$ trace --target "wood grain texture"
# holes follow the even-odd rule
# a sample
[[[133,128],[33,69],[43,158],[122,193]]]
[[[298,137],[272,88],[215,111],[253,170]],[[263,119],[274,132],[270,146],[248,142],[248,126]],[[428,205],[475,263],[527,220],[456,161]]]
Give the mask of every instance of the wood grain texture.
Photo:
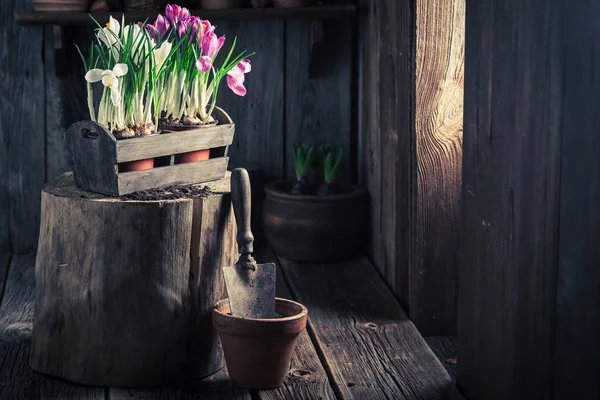
[[[464,45],[464,0],[446,1],[400,2],[389,0],[359,1],[359,6],[365,8],[365,16],[359,20],[360,56],[360,138],[361,182],[368,187],[371,198],[371,247],[369,256],[423,334],[456,334],[458,229],[461,168],[462,100]]]
[[[290,179],[294,177],[293,156],[293,143],[300,141],[315,145],[326,144],[343,149],[345,157],[340,179],[347,182],[350,178],[350,169],[351,105],[352,98],[351,91],[352,60],[351,45],[351,21],[330,21],[290,20],[285,23],[285,88],[285,130],[286,178]],[[326,65],[322,65],[324,60],[314,59],[313,51],[318,51],[327,61]],[[318,77],[311,77],[309,73],[311,69],[319,69]]]
[[[190,272],[190,290],[192,294],[192,305],[189,341],[188,368],[199,376],[205,376],[213,372],[209,370],[215,365],[224,366],[224,361],[217,332],[212,329],[212,309],[217,302],[227,296],[222,268],[235,264],[238,255],[236,243],[236,229],[231,200],[231,193],[225,195],[194,199],[193,216],[191,259]],[[222,239],[215,241],[215,236]],[[213,282],[207,286],[205,282]]]
[[[367,0],[359,0],[359,6],[369,17],[358,18],[360,55],[358,64],[359,94],[359,101],[362,106],[359,115],[359,180],[368,190],[370,199],[369,214],[370,225],[369,236],[369,258],[394,289],[395,277],[390,281],[390,275],[394,270],[391,265],[383,264],[382,259],[382,249],[384,245],[381,240],[382,212],[382,206],[374,206],[381,204],[382,192],[381,181],[382,177],[380,151],[382,137],[379,110],[380,97],[379,92],[379,71],[381,52],[381,46],[372,44],[381,41],[378,22],[380,17],[379,10],[375,1]],[[394,214],[388,214],[388,218],[394,218]],[[411,65],[409,62],[403,65]]]
[[[425,337],[425,340],[446,370],[454,382],[456,379],[456,364],[452,364],[447,362],[450,358],[456,357],[457,353],[457,337],[439,336],[437,337]]]
[[[554,339],[559,213],[559,198],[561,103],[561,73],[558,61],[560,30],[556,22],[561,18],[558,3],[541,1],[516,3],[503,0],[469,3],[466,19],[465,114],[461,244],[458,346],[460,351],[456,381],[469,399],[551,399],[552,394]]]
[[[116,155],[116,138],[97,123],[87,120],[83,120],[72,124],[65,133],[65,139],[73,167],[73,173],[77,186],[82,189],[105,194],[119,195],[118,186]]]
[[[64,138],[64,134],[67,128],[65,104],[63,100],[63,87],[68,79],[64,78],[58,78],[56,75],[57,71],[55,63],[61,61],[56,59],[62,57],[67,58],[67,50],[66,48],[56,56],[54,50],[54,34],[56,27],[44,27],[44,38],[45,98],[45,106],[46,128],[45,136],[46,154],[46,179],[51,180],[61,174],[70,170],[68,152]],[[79,80],[80,86],[80,90],[85,90],[85,84]],[[76,120],[89,119],[89,117],[83,117]],[[79,73],[83,73],[83,68],[81,65]],[[63,37],[63,47],[65,45]]]
[[[427,0],[416,2],[416,52],[415,123],[417,162],[416,199],[416,215],[411,216],[413,227],[410,267],[410,288],[411,294],[409,315],[423,333],[429,335],[456,334],[457,324],[458,268],[462,158],[465,0],[440,1],[436,0]]]
[[[193,382],[180,387],[155,389],[136,389],[114,388],[109,388],[109,396],[110,400],[194,400],[200,399],[213,400],[252,400],[252,396],[248,390],[239,388],[232,386],[225,369],[222,370],[201,381]]]
[[[156,386],[209,375],[222,367],[222,360],[208,312],[214,302],[222,297],[224,283],[219,270],[223,264],[232,262],[231,248],[235,240],[232,225],[231,203],[227,195],[214,194],[202,199],[186,199],[155,201],[123,201],[113,198],[81,195],[69,173],[46,186],[43,193],[42,224],[36,268],[36,318],[34,327],[31,360],[32,367],[47,374],[86,384],[125,386]],[[198,200],[204,205],[196,211],[195,204]]]
[[[298,264],[280,259],[280,263],[294,297],[309,309],[309,331],[324,358],[329,373],[333,378],[334,389],[339,398],[400,399],[439,399],[455,390],[448,375],[420,334],[369,262],[363,259],[345,263],[324,265],[310,264]]]
[[[230,145],[234,137],[235,125],[231,124],[220,124],[214,127],[186,131],[165,133],[157,135],[150,135],[146,137],[122,140],[116,141],[116,150],[117,162],[123,162],[137,160],[182,153],[190,151],[208,149]]]
[[[0,305],[2,301],[2,297],[4,292],[6,279],[7,278],[8,270],[10,264],[11,256],[9,253],[0,253]]]
[[[15,252],[25,252],[34,248],[37,242],[39,221],[40,192],[45,181],[45,145],[44,66],[42,57],[44,45],[41,27],[30,29],[17,26],[13,21],[14,13],[32,10],[32,0],[10,0],[3,3],[0,15],[0,37],[4,50],[0,55],[0,71],[3,71],[3,83],[0,89],[0,116],[0,138],[4,154],[0,154],[5,164],[2,169],[2,187],[0,197],[3,203],[0,221],[5,228],[0,235],[0,249],[6,250],[10,247]],[[10,232],[10,241],[6,233]]]
[[[219,180],[223,178],[227,170],[228,161],[228,157],[220,157],[208,160],[192,163],[187,163],[139,171],[133,171],[118,174],[118,192],[112,192],[111,194],[117,194],[121,195],[157,187],[162,187],[174,184],[183,184],[200,183]]]
[[[600,298],[600,250],[597,243],[600,236],[600,157],[600,136],[600,104],[597,100],[597,94],[600,87],[600,66],[597,61],[600,51],[600,44],[597,39],[600,34],[600,28],[596,22],[600,15],[600,4],[593,1],[586,1],[575,7],[565,4],[558,17],[554,16],[553,23],[560,21],[562,28],[561,45],[560,57],[562,61],[563,75],[562,108],[556,113],[561,115],[562,146],[560,200],[560,241],[558,249],[558,264],[555,327],[554,399],[563,400],[574,398],[591,400],[600,398],[600,387],[598,383],[600,351],[600,316],[598,309]]]
[[[348,18],[356,15],[356,6],[347,4],[336,5],[286,8],[239,8],[220,10],[192,9],[191,14],[211,21],[223,19],[232,20],[260,20],[294,18],[310,18],[314,19],[331,18]],[[17,23],[28,25],[39,25],[43,24],[56,25],[68,25],[95,26],[88,13],[80,12],[42,12],[37,13],[23,12],[16,16]],[[132,21],[155,20],[159,11],[136,11],[126,13],[127,19]],[[108,20],[109,13],[97,12],[90,14],[98,21]],[[113,12],[109,14],[120,21],[123,13]]]
[[[335,399],[337,398],[333,390],[324,367],[321,362],[307,331],[305,330],[299,334],[295,350],[293,354],[289,371],[285,378],[282,386],[277,389],[259,392],[260,398],[265,400],[288,399],[292,400],[299,399]],[[276,296],[289,299],[294,299],[287,284],[278,261],[271,251],[267,250],[256,255],[257,262],[262,263],[272,262],[277,264]]]
[[[266,21],[259,23],[240,21],[216,21],[218,34],[227,36],[226,46],[237,36],[236,51],[246,50],[250,53],[257,53],[250,58],[252,65],[252,71],[246,75],[245,85],[248,91],[245,97],[236,96],[224,82],[220,89],[218,103],[223,109],[227,111],[236,125],[236,134],[232,145],[228,150],[232,161],[239,164],[248,163],[256,164],[263,168],[269,180],[283,179],[285,149],[284,142],[284,21]]]
[[[0,308],[0,354],[2,354],[2,363],[0,363],[0,398],[15,400],[44,399],[71,399],[100,400],[105,398],[103,388],[94,388],[75,385],[62,381],[48,378],[34,371],[28,366],[28,362],[34,304],[34,271],[35,255],[13,255],[4,294]]]

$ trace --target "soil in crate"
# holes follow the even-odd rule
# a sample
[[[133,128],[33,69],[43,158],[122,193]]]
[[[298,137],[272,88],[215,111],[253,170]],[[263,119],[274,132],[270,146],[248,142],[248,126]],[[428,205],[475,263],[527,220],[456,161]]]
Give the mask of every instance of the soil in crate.
[[[148,201],[159,200],[169,200],[196,197],[206,197],[213,193],[210,188],[197,184],[190,184],[188,185],[174,185],[162,188],[155,188],[120,196],[119,199],[124,200]]]

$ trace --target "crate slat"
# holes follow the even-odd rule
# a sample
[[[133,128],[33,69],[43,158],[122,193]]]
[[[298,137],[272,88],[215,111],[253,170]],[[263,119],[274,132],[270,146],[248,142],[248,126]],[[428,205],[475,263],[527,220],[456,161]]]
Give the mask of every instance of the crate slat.
[[[147,137],[122,140],[116,141],[116,146],[117,150],[116,154],[118,163],[176,154],[192,151],[226,146],[230,145],[233,140],[235,124],[225,124],[212,127],[186,131],[164,133],[157,135],[151,135]]]
[[[227,169],[229,157],[221,157],[201,162],[180,164],[139,171],[126,172],[118,174],[118,192],[109,194],[118,195],[122,195],[152,188],[174,184],[187,184],[211,181],[223,178]]]

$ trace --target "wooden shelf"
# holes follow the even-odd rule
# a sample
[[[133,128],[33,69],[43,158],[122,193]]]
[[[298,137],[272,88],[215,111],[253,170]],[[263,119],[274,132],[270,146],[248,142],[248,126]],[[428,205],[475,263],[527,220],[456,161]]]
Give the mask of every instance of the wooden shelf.
[[[245,8],[221,10],[191,10],[191,14],[210,20],[250,20],[273,19],[304,18],[319,19],[342,18],[350,18],[356,15],[356,7],[352,5],[339,5],[337,6],[323,6],[292,8]],[[40,12],[16,14],[15,19],[18,24],[27,25],[60,25],[91,26],[95,25],[90,15],[98,21],[106,21],[110,15],[119,20],[124,13],[126,21],[141,21],[146,20],[153,21],[160,11],[136,11],[124,12],[119,11],[115,12],[88,13],[84,12]]]

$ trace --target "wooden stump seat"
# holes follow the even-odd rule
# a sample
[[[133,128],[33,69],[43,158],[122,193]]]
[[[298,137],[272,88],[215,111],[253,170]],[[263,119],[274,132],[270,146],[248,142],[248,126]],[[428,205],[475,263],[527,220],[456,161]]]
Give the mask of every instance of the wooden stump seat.
[[[235,228],[229,190],[229,173],[224,179],[206,184],[213,192],[199,196],[167,200],[133,201],[79,190],[74,183],[73,174],[67,173],[46,185],[42,193],[42,213],[35,276],[36,281],[35,308],[30,361],[31,367],[42,373],[89,385],[132,387],[165,385],[181,380],[207,376],[221,369],[224,365],[218,337],[212,329],[210,311],[215,303],[226,296],[221,267],[234,264],[237,251],[235,243]]]

